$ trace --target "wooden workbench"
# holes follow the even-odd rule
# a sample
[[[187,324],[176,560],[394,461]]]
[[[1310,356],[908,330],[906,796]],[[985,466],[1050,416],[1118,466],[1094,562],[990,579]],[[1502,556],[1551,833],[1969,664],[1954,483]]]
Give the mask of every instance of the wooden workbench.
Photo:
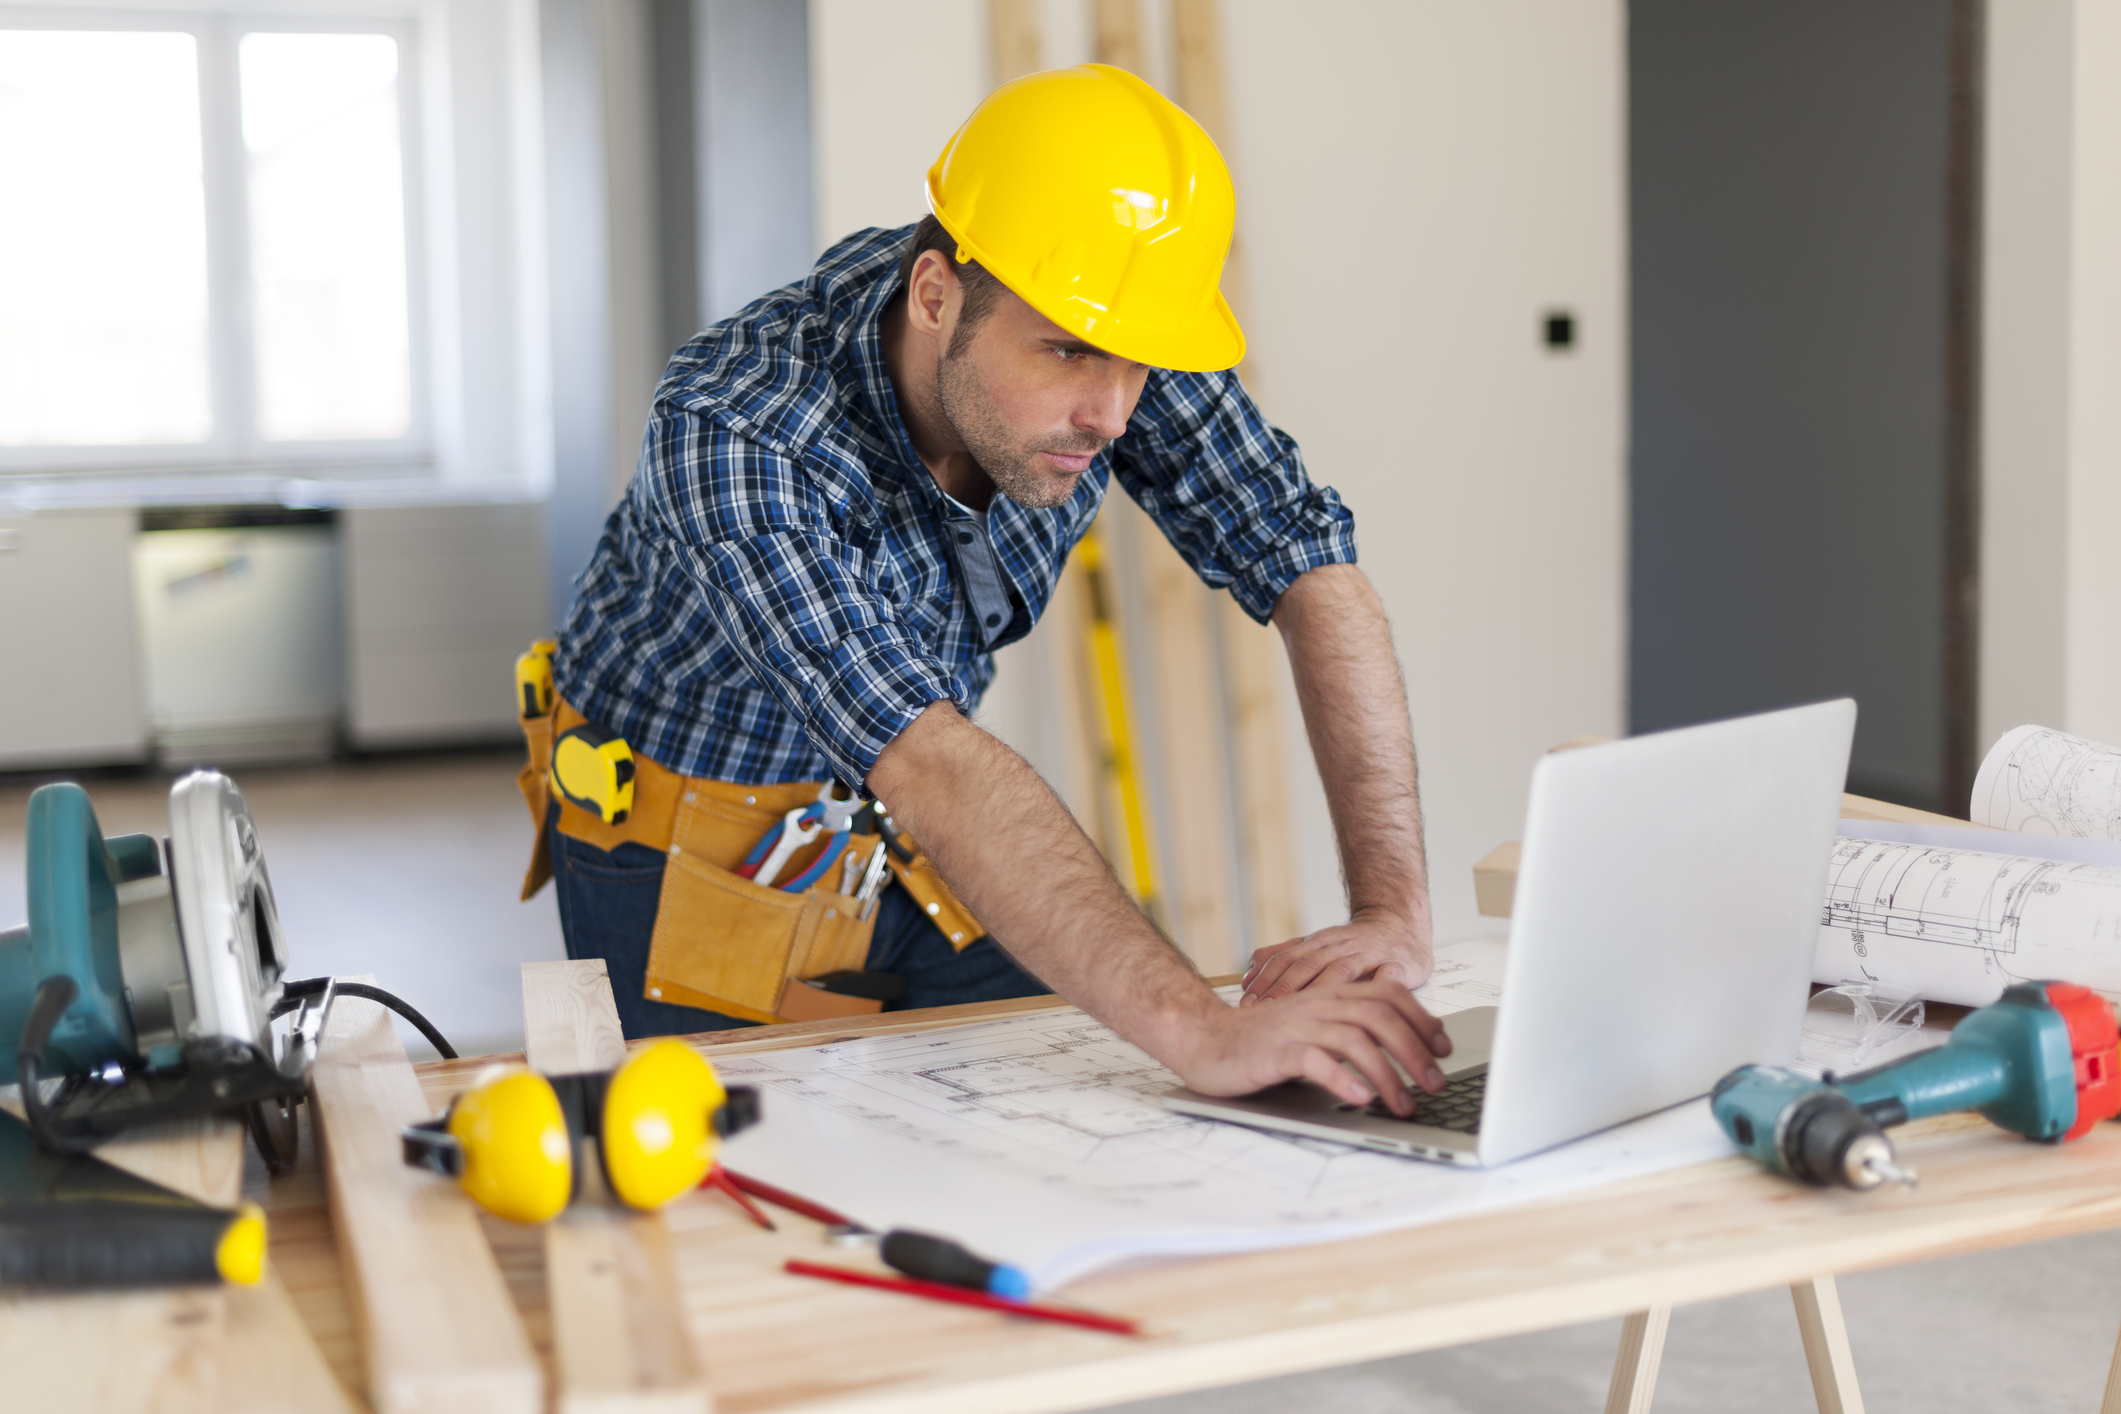
[[[1969,1116],[1951,1116],[1895,1131],[1903,1154],[1923,1175],[1920,1190],[1858,1194],[1801,1189],[1737,1157],[1478,1217],[1315,1248],[1171,1263],[1090,1278],[1065,1289],[1065,1299],[1144,1320],[1144,1338],[1115,1337],[788,1276],[778,1269],[788,1256],[843,1260],[812,1223],[776,1208],[777,1234],[759,1230],[722,1196],[695,1193],[666,1209],[690,1328],[717,1411],[977,1411],[1078,1409],[1398,1354],[1768,1288],[1824,1273],[1847,1272],[2121,1225],[2121,1125],[2106,1125],[2071,1146],[2030,1145]],[[308,1135],[298,1171],[269,1185],[254,1160],[247,1187],[272,1213],[272,1260],[341,1380],[358,1389],[359,1349]],[[1043,998],[690,1037],[709,1056],[892,1030],[923,1029],[1060,1005]],[[540,1358],[552,1356],[540,1233],[488,1218],[487,1227]],[[488,1059],[420,1066],[422,1084],[438,1110]]]

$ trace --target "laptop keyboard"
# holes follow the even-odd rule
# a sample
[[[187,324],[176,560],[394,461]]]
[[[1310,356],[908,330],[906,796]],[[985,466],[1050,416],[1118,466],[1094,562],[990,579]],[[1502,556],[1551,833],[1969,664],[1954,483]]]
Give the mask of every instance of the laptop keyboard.
[[[1395,1115],[1380,1102],[1373,1102],[1366,1111],[1372,1116],[1421,1124],[1465,1134],[1478,1134],[1485,1091],[1486,1071],[1453,1079],[1439,1095],[1416,1091],[1417,1107],[1413,1116],[1403,1117]]]

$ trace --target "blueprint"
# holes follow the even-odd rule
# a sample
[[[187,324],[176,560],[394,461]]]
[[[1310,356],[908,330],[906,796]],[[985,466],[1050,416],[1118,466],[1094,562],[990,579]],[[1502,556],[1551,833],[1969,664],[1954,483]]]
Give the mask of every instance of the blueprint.
[[[2006,986],[2021,980],[2060,979],[2088,985],[2121,1002],[2121,867],[1877,839],[1841,838],[1831,856],[1814,977],[1821,982],[1881,981],[1935,1000],[1978,1006],[1995,1001]]]
[[[1328,1240],[1447,1218],[1726,1154],[1730,1148],[1699,1101],[1491,1172],[1462,1170],[1170,1113],[1156,1099],[1177,1077],[1080,1011],[1069,1008],[935,1032],[851,1039],[821,1046],[716,1059],[724,1078],[761,1087],[766,1122],[730,1143],[730,1166],[820,1201],[876,1228],[907,1227],[945,1233],[988,1255],[1024,1266],[1046,1288],[1114,1263],[1149,1257],[1239,1251]],[[1499,993],[1503,944],[1487,940],[1439,946],[1435,976],[1417,995],[1438,1015],[1493,1002]]]
[[[1976,823],[2014,832],[2121,840],[2121,751],[2044,727],[2026,725],[2008,732],[1988,754],[1977,775],[1969,815]]]

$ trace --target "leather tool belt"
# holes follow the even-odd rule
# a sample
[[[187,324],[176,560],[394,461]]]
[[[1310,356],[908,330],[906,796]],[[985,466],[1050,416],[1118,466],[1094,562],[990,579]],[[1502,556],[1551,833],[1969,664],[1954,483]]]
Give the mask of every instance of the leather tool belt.
[[[556,696],[548,713],[521,716],[529,757],[518,782],[538,833],[520,897],[531,899],[553,874],[545,824],[552,801],[559,801],[558,831],[608,852],[623,843],[641,844],[667,856],[647,967],[645,997],[767,1023],[877,1011],[880,1003],[806,987],[803,980],[865,967],[876,917],[861,919],[856,899],[838,891],[845,852],[868,862],[880,837],[854,833],[810,887],[799,894],[760,885],[734,871],[754,845],[790,810],[818,800],[821,782],[747,785],[679,775],[634,754],[631,808],[614,824],[551,789],[553,741],[587,721]],[[887,856],[892,874],[958,951],[986,934],[915,844],[902,838]],[[795,879],[828,841],[798,854],[783,876]]]

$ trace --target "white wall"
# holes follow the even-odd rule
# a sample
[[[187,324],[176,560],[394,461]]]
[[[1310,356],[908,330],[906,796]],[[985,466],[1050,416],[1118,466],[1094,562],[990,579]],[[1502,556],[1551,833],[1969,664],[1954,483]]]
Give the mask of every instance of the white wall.
[[[1620,735],[1624,724],[1625,16],[1620,0],[1516,0],[1479,5],[1348,0],[1324,10],[1259,0],[1224,0],[1224,34],[1256,390],[1270,415],[1301,441],[1314,478],[1337,486],[1357,516],[1361,560],[1390,612],[1410,695],[1422,776],[1439,938],[1494,931],[1474,908],[1470,865],[1496,843],[1520,836],[1530,766],[1548,745],[1582,732]],[[1342,909],[1329,860],[1314,847],[1303,861],[1304,926],[1317,927]],[[1553,306],[1577,313],[1578,350],[1551,355],[1540,342],[1542,312]],[[1323,803],[1307,780],[1295,837],[1324,839]]]
[[[2121,164],[2121,98],[2108,78],[2121,63],[2121,12],[2104,0],[2016,0],[1989,8],[1984,266],[1983,505],[1980,732],[1983,750],[2012,726],[2033,721],[2121,744],[2121,656],[2113,652],[2113,626],[2121,598],[2121,416]]]
[[[1624,719],[1624,14],[1620,0],[1502,0],[1472,7],[1438,0],[1344,0],[1331,6],[1224,0],[1221,13],[1253,354],[1247,373],[1268,412],[1301,440],[1314,477],[1339,487],[1357,515],[1363,560],[1394,619],[1421,755],[1440,938],[1495,932],[1475,911],[1469,868],[1493,844],[1519,836],[1530,767],[1547,745],[1581,732],[1620,733]],[[875,6],[855,0],[812,0],[813,82],[820,245],[860,225],[911,220],[921,212],[919,181],[944,141],[984,93],[989,61],[983,4],[953,0]],[[1324,808],[1292,698],[1288,703],[1304,927],[1345,917]],[[1047,63],[1072,62],[1086,4],[1057,0],[1043,7]],[[1022,747],[1042,735],[1028,703],[1011,701],[1006,653],[992,721]],[[1563,356],[1543,350],[1540,317],[1552,306],[1578,314],[1581,347]],[[1167,23],[1168,6],[1143,7],[1152,27]],[[1160,34],[1149,48],[1152,74],[1165,62]]]
[[[986,4],[981,0],[810,0],[811,78],[816,247],[821,251],[855,229],[906,224],[926,214],[921,183],[949,137],[988,91],[989,51]]]

